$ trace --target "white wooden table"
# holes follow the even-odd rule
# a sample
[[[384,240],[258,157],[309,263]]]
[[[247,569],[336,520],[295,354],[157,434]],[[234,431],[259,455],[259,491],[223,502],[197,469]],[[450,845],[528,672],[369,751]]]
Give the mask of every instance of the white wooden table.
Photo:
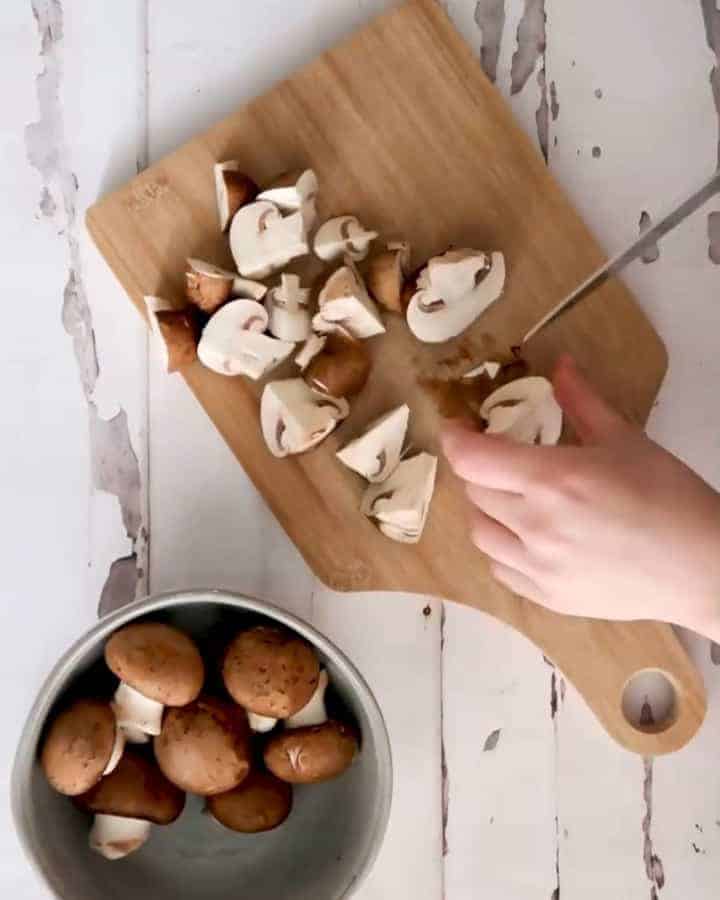
[[[3,800],[0,822],[0,896],[25,900],[48,897],[20,853],[9,819],[7,785],[14,746],[30,701],[52,662],[97,613],[150,590],[213,585],[251,592],[292,609],[325,631],[353,657],[376,691],[391,730],[397,779],[390,833],[362,898],[557,900],[710,900],[720,893],[720,674],[705,640],[687,638],[710,694],[710,713],[700,736],[680,754],[652,762],[624,753],[605,735],[573,690],[533,647],[484,615],[417,596],[338,596],[318,586],[178,377],[164,377],[146,351],[145,330],[84,233],[83,214],[89,203],[388,5],[382,0],[133,0],[5,0],[0,9],[0,82],[3,90],[0,169],[3,342],[0,463],[2,598],[0,766]],[[548,163],[610,252],[637,231],[643,212],[652,217],[711,172],[718,158],[720,19],[713,0],[574,0],[446,0],[445,6],[530,134],[547,148]],[[670,372],[649,428],[654,436],[720,485],[720,268],[720,204],[715,203],[662,243],[657,261],[635,264],[626,276],[670,349]]]

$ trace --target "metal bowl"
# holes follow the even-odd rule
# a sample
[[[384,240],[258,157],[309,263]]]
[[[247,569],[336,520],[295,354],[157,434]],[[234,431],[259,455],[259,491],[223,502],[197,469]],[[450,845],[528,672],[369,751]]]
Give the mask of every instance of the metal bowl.
[[[103,619],[70,648],[50,673],[28,717],[18,747],[12,775],[12,809],[17,829],[28,855],[56,896],[65,900],[220,900],[239,897],[266,900],[333,900],[350,896],[365,878],[382,843],[391,805],[392,767],[388,736],[382,714],[368,685],[348,658],[325,637],[297,617],[266,603],[243,596],[217,591],[193,591],[154,596],[130,605]],[[174,624],[193,636],[207,655],[215,654],[237,628],[268,619],[293,629],[313,645],[329,674],[334,693],[330,700],[343,708],[343,714],[355,720],[362,736],[361,750],[353,766],[338,779],[323,784],[296,787],[291,817],[276,830],[253,836],[230,832],[202,813],[203,800],[189,795],[186,809],[174,825],[153,828],[147,845],[122,861],[108,862],[88,848],[89,818],[48,786],[38,763],[38,744],[48,717],[57,702],[82,691],[85,684],[111,692],[113,681],[102,662],[105,641],[116,629],[132,621],[146,618]]]

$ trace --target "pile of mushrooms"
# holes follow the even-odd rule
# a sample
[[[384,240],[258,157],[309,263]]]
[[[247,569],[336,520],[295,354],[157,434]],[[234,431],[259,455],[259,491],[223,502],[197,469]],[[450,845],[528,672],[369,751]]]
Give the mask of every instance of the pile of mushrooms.
[[[351,765],[359,750],[359,735],[351,724],[329,717],[324,700],[330,679],[311,646],[294,632],[272,625],[260,625],[240,631],[228,644],[219,662],[226,696],[206,692],[206,667],[195,643],[179,629],[160,623],[144,622],[124,626],[112,635],[105,646],[105,662],[119,681],[112,699],[76,699],[54,717],[47,729],[40,752],[40,763],[51,786],[93,817],[88,845],[109,860],[121,859],[143,846],[150,836],[152,825],[168,826],[182,815],[187,792],[206,798],[206,813],[222,826],[240,833],[258,833],[278,827],[291,814],[294,785],[319,783],[340,776]]]

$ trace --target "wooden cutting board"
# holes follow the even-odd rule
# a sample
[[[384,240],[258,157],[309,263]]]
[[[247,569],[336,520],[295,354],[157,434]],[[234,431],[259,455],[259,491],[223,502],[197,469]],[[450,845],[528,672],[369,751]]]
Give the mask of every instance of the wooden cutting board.
[[[229,265],[227,241],[218,231],[212,168],[214,161],[237,157],[260,184],[293,167],[312,165],[321,182],[320,217],[352,212],[382,233],[410,238],[416,264],[452,244],[504,250],[509,272],[505,295],[460,342],[439,349],[418,345],[399,320],[390,321],[387,336],[370,341],[376,363],[370,385],[353,406],[351,417],[318,451],[294,459],[276,460],[266,451],[258,425],[258,387],[241,378],[225,378],[195,364],[184,374],[187,382],[319,579],[336,590],[410,591],[435,595],[485,610],[525,634],[572,680],[611,736],[633,751],[652,754],[674,751],[696,734],[706,710],[702,682],[670,627],[655,623],[621,624],[558,616],[515,596],[492,581],[484,557],[468,542],[464,493],[443,461],[423,541],[416,548],[389,541],[358,513],[362,482],[334,460],[335,450],[376,415],[405,400],[412,407],[411,440],[415,447],[437,452],[440,419],[434,404],[417,380],[463,352],[478,356],[513,345],[532,323],[604,260],[602,251],[443,12],[433,0],[415,0],[389,12],[267,93],[153,166],[89,210],[86,222],[93,237],[140,312],[144,293],[182,299],[185,258],[192,255]],[[645,421],[667,367],[665,348],[625,287],[612,281],[532,343],[530,360],[536,371],[547,372],[560,350],[570,350],[614,404],[635,420]],[[662,728],[638,730],[627,723],[621,709],[621,692],[633,672],[660,669],[674,683],[677,699],[674,718]]]

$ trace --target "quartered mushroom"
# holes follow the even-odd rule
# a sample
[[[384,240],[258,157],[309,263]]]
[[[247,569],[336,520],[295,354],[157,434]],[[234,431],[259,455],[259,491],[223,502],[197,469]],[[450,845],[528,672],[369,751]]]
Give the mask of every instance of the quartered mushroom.
[[[319,258],[325,261],[332,261],[346,255],[355,261],[361,261],[367,257],[371,242],[378,237],[378,232],[366,230],[355,216],[348,215],[330,219],[318,228],[314,241],[314,251]]]
[[[319,186],[316,174],[311,168],[306,170],[294,170],[281,175],[258,195],[258,200],[266,200],[276,205],[281,211],[297,211],[308,205],[314,206],[319,190]]]
[[[169,373],[181,370],[196,360],[199,326],[192,309],[178,309],[168,300],[154,296],[145,296],[144,299],[151,331],[158,347],[165,370]]]
[[[293,351],[295,344],[263,334],[268,324],[268,314],[266,308],[255,300],[239,299],[228,303],[216,312],[204,328],[197,350],[198,358],[208,368],[220,374],[229,376],[244,375],[256,380],[268,373],[282,363]]]
[[[484,375],[492,380],[496,378],[502,367],[502,363],[498,361],[487,361],[472,368],[461,375],[462,380],[472,380],[480,377]]]
[[[408,274],[410,261],[410,248],[407,242],[390,242],[386,250],[372,257],[368,263],[365,277],[367,287],[371,295],[383,308],[396,313],[404,313],[406,305],[404,301],[406,294],[404,290]]]
[[[452,250],[430,261],[418,278],[417,289],[410,302],[407,311],[407,320],[409,328],[418,339],[425,342],[436,343],[451,339],[464,331],[494,302],[500,297],[505,283],[505,267],[503,254],[496,252],[489,254],[472,250]]]
[[[156,735],[160,733],[164,708],[182,706],[194,700],[200,693],[204,679],[204,666],[198,649],[189,637],[177,629],[161,623],[144,622],[130,624],[116,631],[107,642],[105,649],[105,662],[120,682],[113,698],[113,707],[118,724],[131,742],[145,742],[149,735]]]
[[[235,276],[233,282],[232,293],[232,297],[250,299],[260,301],[266,296],[268,288],[261,282],[256,281],[239,276]]]
[[[243,782],[233,790],[212,796],[207,799],[207,813],[223,826],[238,833],[250,834],[266,832],[278,827],[287,819],[292,807],[292,786],[267,772],[254,769]]]
[[[235,213],[244,205],[253,201],[257,195],[258,188],[254,181],[242,172],[239,162],[235,159],[215,164],[214,171],[218,211],[221,231],[226,231]]]
[[[312,390],[302,378],[274,381],[266,385],[261,398],[261,424],[263,436],[270,451],[276,458],[304,452],[318,445],[333,431],[337,424],[349,414],[349,405],[345,399],[332,397]]]
[[[309,289],[302,288],[299,276],[292,274],[282,274],[280,285],[270,290],[266,297],[265,303],[269,318],[268,328],[272,335],[284,341],[298,342],[305,341],[311,333],[311,318],[308,308],[310,293]]]
[[[185,805],[185,794],[167,779],[153,762],[136,751],[127,751],[114,771],[87,792],[75,798],[75,804],[84,811],[95,814],[89,837],[89,846],[109,860],[121,859],[140,848],[146,841],[153,825],[168,825],[179,817]]]
[[[213,264],[194,258],[188,258],[185,275],[186,279],[186,294],[189,300],[208,314],[212,314],[231,297],[236,276],[231,272],[225,270]]]
[[[293,360],[303,373],[312,361],[323,349],[327,341],[327,335],[319,335],[313,332],[308,337],[303,346]]]
[[[399,462],[392,474],[380,484],[371,484],[362,499],[361,510],[365,515],[376,520],[382,533],[395,540],[406,543],[417,543],[422,535],[434,489],[437,464],[436,456],[423,452]]]
[[[313,329],[320,334],[334,331],[339,325],[353,337],[363,339],[386,332],[376,305],[369,295],[362,279],[353,262],[348,259],[345,264],[338,269],[329,277],[318,298],[319,311],[312,320]]]
[[[304,371],[304,379],[314,389],[334,397],[349,397],[360,393],[367,382],[372,366],[371,357],[361,342],[347,334],[335,332],[328,334],[321,350],[314,357]]]
[[[545,378],[538,376],[528,376],[508,383],[494,391],[482,404],[480,414],[487,423],[486,433],[502,434],[521,443],[553,445],[558,443],[562,430],[563,419],[562,410],[555,399],[552,384]]]
[[[390,476],[400,462],[408,425],[410,409],[404,404],[385,414],[370,425],[364,434],[349,443],[336,454],[342,463],[362,476],[371,483],[380,483]]]
[[[313,226],[315,219],[314,207],[306,205],[297,210],[284,215],[276,205],[267,200],[259,200],[240,209],[233,219],[230,229],[230,248],[238,271],[245,278],[262,279],[281,269],[293,259],[306,255],[309,251],[308,232]]]

